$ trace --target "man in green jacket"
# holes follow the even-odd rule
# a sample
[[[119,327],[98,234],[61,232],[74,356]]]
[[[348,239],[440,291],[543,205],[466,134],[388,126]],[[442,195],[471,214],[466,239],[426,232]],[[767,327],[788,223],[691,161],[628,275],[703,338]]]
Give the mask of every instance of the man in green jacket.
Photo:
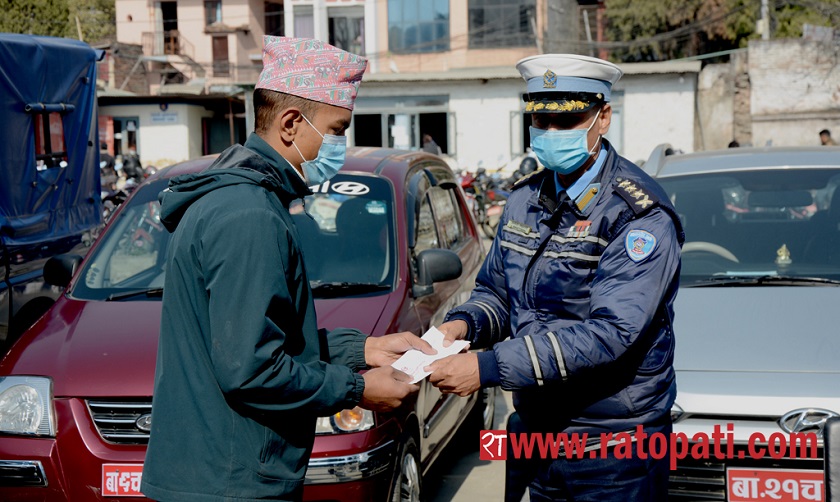
[[[312,193],[307,187],[326,181],[343,165],[347,129],[366,60],[316,40],[265,37],[264,68],[254,94],[256,130],[243,146],[232,145],[204,172],[174,178],[161,196],[161,220],[172,234],[168,259],[153,403],[151,435],[140,488],[147,497],[165,501],[217,501],[300,500],[317,418],[356,406],[379,411],[390,411],[418,389],[409,377],[389,365],[411,347],[435,353],[424,340],[407,333],[370,338],[355,330],[318,331],[313,298],[303,261],[298,234],[289,212],[289,203]],[[362,375],[355,372],[368,367],[374,368]]]

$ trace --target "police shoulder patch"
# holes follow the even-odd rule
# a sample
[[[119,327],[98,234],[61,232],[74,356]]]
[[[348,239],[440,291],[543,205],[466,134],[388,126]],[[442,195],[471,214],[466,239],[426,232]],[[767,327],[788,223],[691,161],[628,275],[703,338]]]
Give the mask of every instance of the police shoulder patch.
[[[656,237],[650,233],[644,230],[634,229],[627,234],[625,245],[626,252],[631,260],[635,262],[640,262],[649,256],[655,249],[657,241]]]
[[[633,180],[621,178],[616,178],[614,186],[615,190],[630,206],[637,215],[644,212],[649,208],[656,205],[659,201],[656,197],[651,195],[641,187],[639,183]]]

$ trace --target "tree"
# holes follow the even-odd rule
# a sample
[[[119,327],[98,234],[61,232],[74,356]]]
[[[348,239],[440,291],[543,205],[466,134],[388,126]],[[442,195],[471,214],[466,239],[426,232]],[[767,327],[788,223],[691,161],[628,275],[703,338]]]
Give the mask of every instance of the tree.
[[[4,32],[72,38],[79,38],[78,25],[81,25],[82,39],[89,43],[95,43],[104,39],[113,39],[115,34],[115,3],[111,0],[8,0],[4,2],[0,0],[0,31]]]
[[[672,59],[743,46],[754,32],[759,6],[756,0],[626,0],[607,0],[605,12],[608,32],[612,40],[623,43],[615,45],[613,57],[620,60],[628,61]]]
[[[797,2],[789,2],[775,9],[771,17],[773,21],[773,38],[797,38],[802,36],[804,23],[819,26],[829,26],[840,30],[840,0],[825,0],[821,1],[805,0]]]
[[[612,58],[623,61],[657,61],[710,53],[744,47],[750,38],[757,38],[756,22],[760,16],[761,0],[605,0],[608,38],[614,42],[604,44],[612,50]],[[840,16],[840,0],[801,0],[797,1],[769,0],[772,38],[801,36],[803,23],[837,27]]]
[[[75,23],[75,17],[78,16],[82,31],[83,39],[89,43],[95,43],[107,40],[114,40],[116,35],[115,12],[115,4],[114,0],[68,0],[71,23]],[[73,29],[74,34],[78,36],[77,30]]]
[[[6,0],[0,12],[0,31],[10,33],[17,33],[63,37],[70,36],[69,11],[66,0]]]

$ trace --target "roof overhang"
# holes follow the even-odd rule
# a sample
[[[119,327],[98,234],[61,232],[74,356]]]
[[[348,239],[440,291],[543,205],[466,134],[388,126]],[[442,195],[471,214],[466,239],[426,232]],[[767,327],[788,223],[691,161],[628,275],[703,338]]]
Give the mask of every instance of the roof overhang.
[[[443,81],[470,81],[507,80],[511,79],[522,80],[521,76],[514,66],[500,66],[498,67],[484,67],[464,68],[435,72],[389,73],[374,73],[365,75],[363,81],[365,83],[428,82]],[[625,76],[634,75],[666,74],[699,73],[703,64],[699,61],[668,61],[664,62],[634,63],[619,64]]]

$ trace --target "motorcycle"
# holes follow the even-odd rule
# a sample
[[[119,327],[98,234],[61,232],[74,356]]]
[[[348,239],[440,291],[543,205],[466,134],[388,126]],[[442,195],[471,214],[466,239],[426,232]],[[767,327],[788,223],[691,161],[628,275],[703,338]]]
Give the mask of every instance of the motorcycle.
[[[485,169],[479,168],[474,175],[467,173],[462,176],[460,182],[466,196],[467,205],[473,215],[477,224],[488,238],[495,238],[498,225],[509,193],[500,188],[497,181],[488,176]]]
[[[102,207],[103,215],[103,221],[107,223],[107,222],[118,206],[122,204],[139,184],[131,178],[124,183],[123,188],[115,188],[109,191],[105,191],[101,192]]]

